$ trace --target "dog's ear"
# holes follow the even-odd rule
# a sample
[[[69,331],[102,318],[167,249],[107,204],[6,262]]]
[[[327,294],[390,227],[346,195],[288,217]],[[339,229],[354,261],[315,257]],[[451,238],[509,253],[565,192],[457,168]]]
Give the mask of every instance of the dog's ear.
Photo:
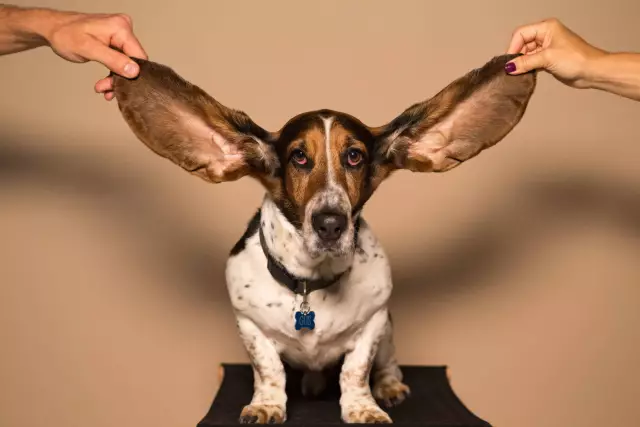
[[[134,79],[129,79],[112,74],[115,97],[123,117],[137,138],[157,154],[170,160],[189,172],[213,183],[236,180],[246,175],[258,176],[272,174],[277,167],[277,157],[271,143],[272,135],[256,124],[243,112],[225,107],[200,88],[183,79],[169,67],[149,61],[133,58],[140,66],[140,74]]]
[[[536,86],[536,73],[532,72],[515,76],[509,75],[504,70],[505,64],[517,55],[505,55],[495,57],[480,68],[473,70],[450,84],[429,100],[410,107],[388,124],[374,130],[378,138],[377,151],[391,169],[406,169],[418,172],[442,172],[447,171],[470,159],[502,140],[520,121]]]

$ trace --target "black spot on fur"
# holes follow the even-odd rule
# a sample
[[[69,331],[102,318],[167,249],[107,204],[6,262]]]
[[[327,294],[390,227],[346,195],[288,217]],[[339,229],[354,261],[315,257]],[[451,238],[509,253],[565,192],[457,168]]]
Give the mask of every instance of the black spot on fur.
[[[246,246],[246,241],[254,235],[256,234],[259,229],[260,220],[261,216],[261,212],[259,208],[257,211],[249,222],[247,227],[244,233],[241,237],[236,243],[233,247],[230,252],[230,256],[234,256],[238,254],[244,250]]]
[[[248,283],[243,286],[246,288],[250,288],[250,283],[249,285]]]
[[[368,261],[369,257],[365,250],[359,247],[357,247],[356,250],[357,253],[360,257],[359,262],[362,264],[366,263]]]

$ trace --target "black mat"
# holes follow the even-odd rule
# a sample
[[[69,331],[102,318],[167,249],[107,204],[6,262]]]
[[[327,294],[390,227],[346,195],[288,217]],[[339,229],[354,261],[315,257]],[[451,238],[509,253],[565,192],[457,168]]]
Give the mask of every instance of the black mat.
[[[451,388],[444,366],[425,367],[419,366],[403,366],[404,381],[411,389],[412,395],[397,407],[386,409],[395,424],[434,427],[492,427],[489,423],[479,418],[467,409]],[[339,389],[336,375],[329,380],[327,389],[322,396],[312,399],[301,396],[301,373],[287,368],[287,389],[288,397],[286,426],[326,426],[344,424],[340,419],[339,398]],[[200,427],[240,425],[238,419],[243,406],[251,401],[253,390],[253,373],[250,365],[240,364],[223,364],[224,376],[218,392],[208,413],[198,425]]]

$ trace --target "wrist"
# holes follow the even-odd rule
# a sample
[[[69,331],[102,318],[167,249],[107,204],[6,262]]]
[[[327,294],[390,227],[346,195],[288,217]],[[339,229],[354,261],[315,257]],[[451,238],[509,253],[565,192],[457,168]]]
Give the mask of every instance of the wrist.
[[[607,74],[606,70],[611,59],[614,54],[603,50],[599,50],[588,56],[586,60],[583,69],[583,80],[587,88],[598,88],[601,84],[605,83]]]

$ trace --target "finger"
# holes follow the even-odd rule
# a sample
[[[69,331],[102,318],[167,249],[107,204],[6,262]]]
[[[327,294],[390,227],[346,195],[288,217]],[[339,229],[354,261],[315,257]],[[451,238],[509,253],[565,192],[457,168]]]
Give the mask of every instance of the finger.
[[[86,58],[90,60],[100,62],[113,72],[123,76],[131,78],[136,77],[139,71],[139,66],[126,55],[117,51],[102,43],[94,37],[88,36],[84,43],[80,53]]]
[[[104,94],[104,98],[108,101],[110,101],[115,98],[115,93],[113,92],[108,92]]]
[[[111,41],[111,45],[121,50],[125,54],[130,57],[140,58],[146,60],[148,57],[144,49],[130,28],[126,28],[113,35]]]
[[[113,90],[113,80],[109,76],[98,81],[95,85],[95,91],[99,93],[102,93],[107,92]]]
[[[539,50],[540,46],[536,41],[532,41],[532,42],[527,43],[524,48],[522,53],[526,54],[529,53],[534,53],[538,48]]]
[[[546,28],[547,24],[543,22],[541,23],[531,24],[520,27],[514,31],[507,53],[510,54],[514,54],[522,51],[522,49],[530,43],[534,42],[537,44],[542,44],[547,30]]]
[[[506,64],[505,69],[507,73],[514,75],[522,74],[535,69],[546,68],[548,65],[546,50],[538,53],[519,56]]]

